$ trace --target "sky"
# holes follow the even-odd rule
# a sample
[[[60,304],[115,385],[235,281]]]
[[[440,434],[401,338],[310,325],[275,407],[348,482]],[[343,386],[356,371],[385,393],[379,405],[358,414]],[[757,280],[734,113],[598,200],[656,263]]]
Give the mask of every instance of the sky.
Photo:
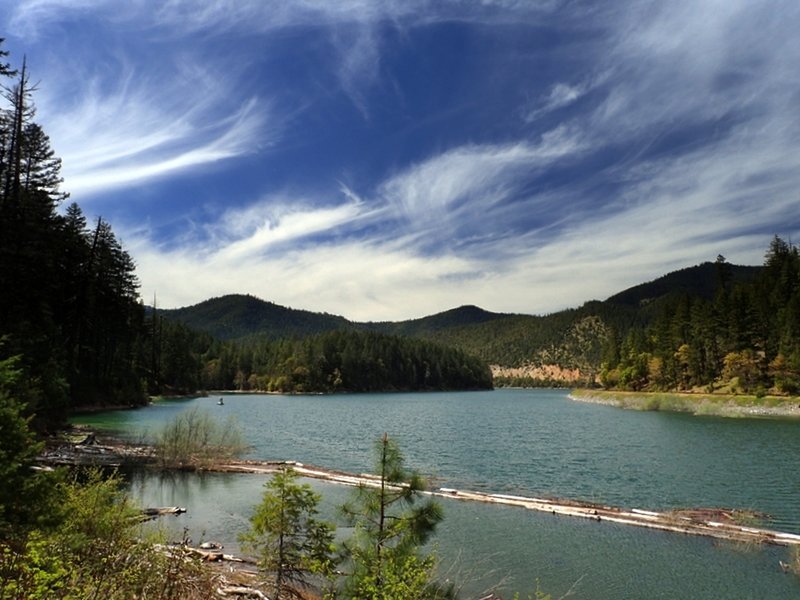
[[[63,187],[90,219],[105,218],[136,263],[143,301],[171,309],[231,293],[246,293],[289,307],[336,314],[358,321],[404,320],[471,304],[496,312],[545,314],[605,297],[666,273],[722,256],[736,264],[760,264],[774,234],[795,242],[800,235],[800,8],[798,0],[252,0],[0,0],[0,34],[15,66],[26,56],[35,91],[36,116],[62,160]]]

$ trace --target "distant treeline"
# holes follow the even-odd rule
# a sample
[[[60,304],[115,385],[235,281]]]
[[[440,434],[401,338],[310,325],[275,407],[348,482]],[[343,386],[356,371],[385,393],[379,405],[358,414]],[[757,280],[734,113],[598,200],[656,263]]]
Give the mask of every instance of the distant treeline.
[[[153,317],[158,324],[156,377],[159,389],[180,393],[201,389],[268,391],[290,393],[364,392],[373,391],[416,391],[458,389],[489,389],[493,386],[491,374],[485,363],[459,350],[416,339],[353,331],[334,331],[299,339],[270,339],[223,342],[193,331],[180,324],[160,319],[156,313]]]
[[[797,394],[800,390],[800,255],[797,247],[775,236],[766,254],[764,267],[752,281],[735,283],[731,280],[730,265],[720,256],[716,262],[717,278],[716,295],[711,299],[684,293],[671,296],[661,303],[658,314],[645,326],[631,326],[622,335],[611,327],[603,345],[600,378],[605,387],[635,390],[665,390],[718,389],[734,392]]]

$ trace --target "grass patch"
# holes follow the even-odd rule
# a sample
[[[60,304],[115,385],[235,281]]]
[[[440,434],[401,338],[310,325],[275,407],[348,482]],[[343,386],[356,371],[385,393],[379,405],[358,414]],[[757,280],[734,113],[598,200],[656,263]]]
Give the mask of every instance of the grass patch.
[[[758,408],[767,411],[761,416],[797,416],[797,399],[778,396],[761,396],[725,393],[673,392],[634,392],[614,390],[588,390],[580,389],[571,391],[570,396],[577,400],[608,405],[631,410],[677,412],[686,412],[697,415],[735,417],[760,415]]]

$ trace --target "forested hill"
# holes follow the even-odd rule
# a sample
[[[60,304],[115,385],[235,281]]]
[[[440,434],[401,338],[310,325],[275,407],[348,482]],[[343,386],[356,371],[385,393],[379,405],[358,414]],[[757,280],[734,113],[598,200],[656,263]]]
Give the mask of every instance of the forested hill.
[[[257,335],[271,339],[306,336],[336,330],[353,329],[353,324],[343,317],[288,308],[247,295],[234,294],[210,299],[192,306],[176,309],[161,310],[160,314],[167,319],[180,322],[195,330],[206,332],[220,340],[232,340]]]
[[[350,321],[341,316],[313,312],[286,307],[248,295],[233,294],[210,299],[194,305],[177,309],[159,309],[158,313],[167,320],[184,324],[194,330],[207,333],[220,340],[267,339],[298,338],[333,331],[370,331],[384,334],[427,338],[438,332],[476,325],[506,318],[512,315],[489,312],[475,306],[464,306],[419,319],[397,322],[371,322],[363,323]]]
[[[767,250],[764,267],[747,267],[728,264],[721,255],[716,261],[676,271],[618,293],[603,301],[590,301],[580,307],[543,316],[497,314],[470,305],[411,321],[380,323],[355,323],[340,317],[295,311],[248,297],[235,296],[209,301],[230,311],[210,310],[206,303],[167,315],[181,314],[193,325],[213,332],[224,325],[226,331],[249,332],[247,344],[287,336],[303,339],[312,325],[322,331],[367,331],[427,340],[455,348],[492,365],[496,384],[530,385],[597,384],[626,389],[723,389],[729,391],[770,391],[784,394],[800,388],[800,258],[796,247],[775,237]],[[216,315],[204,323],[202,313]]]
[[[360,328],[366,328],[376,331],[408,336],[430,337],[436,333],[462,327],[470,327],[506,318],[512,315],[497,313],[493,313],[472,305],[466,305],[440,313],[417,319],[398,322],[381,322],[356,324]]]
[[[696,266],[682,269],[667,274],[652,281],[634,286],[607,298],[607,303],[634,306],[643,306],[648,303],[668,295],[683,294],[700,297],[709,300],[713,299],[721,284],[720,278],[721,274],[718,263],[706,262]],[[762,267],[733,265],[727,264],[726,273],[732,283],[738,283],[752,281],[761,271]]]
[[[753,280],[763,268],[708,262],[667,274],[652,281],[635,286],[614,295],[605,301],[591,301],[578,308],[561,311],[545,316],[493,313],[474,306],[464,306],[418,319],[396,322],[352,322],[343,317],[288,308],[247,295],[230,295],[211,299],[190,307],[159,311],[167,320],[180,322],[196,330],[206,332],[221,340],[274,340],[284,338],[298,338],[333,331],[367,331],[436,341],[465,351],[491,364],[514,368],[547,365],[594,374],[599,373],[603,341],[611,331],[624,333],[633,327],[643,327],[652,322],[673,299],[682,295],[707,299],[713,298],[724,277],[734,284]],[[723,274],[720,264],[725,265]]]

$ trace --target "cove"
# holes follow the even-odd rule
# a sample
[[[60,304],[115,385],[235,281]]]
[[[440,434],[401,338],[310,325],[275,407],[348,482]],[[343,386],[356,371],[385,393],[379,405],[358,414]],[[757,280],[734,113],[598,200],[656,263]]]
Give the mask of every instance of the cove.
[[[191,406],[203,406],[222,418],[234,413],[257,458],[295,460],[356,472],[371,470],[371,446],[384,430],[398,439],[410,466],[437,478],[434,485],[502,493],[573,498],[621,506],[659,510],[695,506],[718,506],[759,510],[774,515],[773,529],[800,531],[796,500],[800,495],[800,477],[787,459],[800,451],[800,433],[796,421],[727,419],[660,413],[640,413],[568,401],[565,391],[500,390],[495,392],[313,396],[225,396],[225,406],[216,406],[218,397],[159,403],[142,410],[91,415],[80,420],[123,432],[135,438],[150,433],[176,413]],[[578,581],[575,598],[787,598],[800,597],[799,581],[780,572],[777,560],[785,558],[785,548],[743,548],[736,545],[539,514],[507,507],[469,505],[453,501],[445,503],[446,518],[437,542],[444,562],[460,573],[470,572],[468,591],[476,593],[503,580],[506,590],[531,590],[538,576],[542,588],[558,596]],[[133,480],[132,489],[150,504],[187,506],[191,512],[173,521],[189,523],[195,537],[228,534],[227,544],[234,543],[236,529],[245,527],[248,513],[260,496],[263,477],[220,474],[175,479],[150,473]],[[316,482],[332,507],[348,490]]]

